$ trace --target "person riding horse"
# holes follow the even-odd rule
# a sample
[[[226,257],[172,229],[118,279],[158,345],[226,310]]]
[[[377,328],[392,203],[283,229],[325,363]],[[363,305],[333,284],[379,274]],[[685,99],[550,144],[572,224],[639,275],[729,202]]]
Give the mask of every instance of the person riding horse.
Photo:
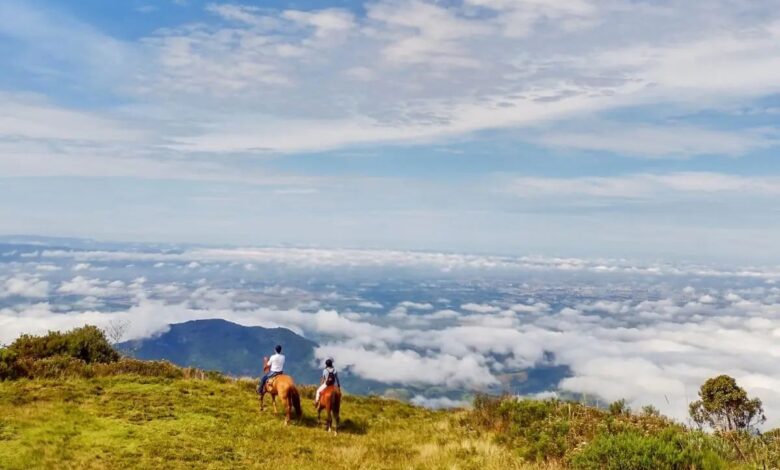
[[[325,389],[330,386],[335,385],[340,389],[340,382],[335,368],[333,365],[333,359],[329,358],[325,360],[325,368],[322,373],[320,380],[320,385],[316,391],[315,396],[314,403],[315,409],[318,405],[320,400],[320,396]]]
[[[340,420],[341,395],[340,384],[337,373],[333,365],[333,359],[326,359],[326,368],[324,369],[320,380],[321,384],[316,393],[315,398],[315,408],[317,412],[318,424],[320,421],[321,411],[326,410],[326,430],[337,433]]]
[[[270,359],[264,356],[263,370],[265,374],[258,385],[257,392],[259,394],[260,410],[264,410],[264,397],[266,393],[271,395],[272,404],[275,412],[277,411],[276,400],[278,395],[285,407],[285,424],[289,423],[294,410],[299,420],[302,419],[302,412],[300,400],[300,395],[295,385],[292,377],[284,374],[285,356],[281,354],[282,347],[278,344],[275,348],[275,354]]]
[[[284,373],[285,356],[281,354],[282,350],[282,345],[275,345],[275,353],[268,359],[269,371],[263,371],[267,373],[262,378],[258,388],[259,391],[265,390],[266,384],[268,380]]]

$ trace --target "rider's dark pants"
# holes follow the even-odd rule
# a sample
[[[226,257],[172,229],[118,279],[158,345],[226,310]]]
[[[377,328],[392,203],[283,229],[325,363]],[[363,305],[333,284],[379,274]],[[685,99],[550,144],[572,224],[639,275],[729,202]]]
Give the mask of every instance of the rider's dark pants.
[[[264,375],[261,380],[260,385],[258,388],[258,393],[262,393],[265,389],[266,382],[271,378],[276,376],[279,375],[283,374],[283,372],[271,372],[269,373]]]

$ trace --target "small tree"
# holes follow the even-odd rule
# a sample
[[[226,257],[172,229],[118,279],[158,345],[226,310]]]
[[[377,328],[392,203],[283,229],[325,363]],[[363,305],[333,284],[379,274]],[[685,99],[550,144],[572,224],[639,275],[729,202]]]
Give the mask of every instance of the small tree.
[[[706,381],[701,387],[699,393],[700,400],[690,404],[689,409],[690,416],[699,427],[707,425],[717,431],[747,430],[766,421],[761,400],[757,398],[750,399],[744,389],[738,386],[734,378],[726,375],[721,375]]]
[[[112,344],[118,344],[124,336],[131,322],[125,320],[117,319],[112,319],[103,329],[103,331],[111,343]]]
[[[614,416],[629,415],[631,412],[630,408],[628,407],[625,399],[620,399],[610,404],[608,409],[610,414]]]

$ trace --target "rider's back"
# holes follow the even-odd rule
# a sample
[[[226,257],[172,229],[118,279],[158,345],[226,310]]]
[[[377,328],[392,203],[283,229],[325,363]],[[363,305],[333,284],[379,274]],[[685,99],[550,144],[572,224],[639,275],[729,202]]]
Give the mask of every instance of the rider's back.
[[[270,367],[270,373],[278,372],[277,373],[283,372],[284,368],[285,360],[285,356],[279,353],[276,353],[270,357],[268,362]]]

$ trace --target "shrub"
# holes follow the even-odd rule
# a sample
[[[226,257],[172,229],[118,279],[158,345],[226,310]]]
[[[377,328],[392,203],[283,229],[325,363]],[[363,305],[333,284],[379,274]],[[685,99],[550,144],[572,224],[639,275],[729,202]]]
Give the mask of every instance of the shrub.
[[[624,403],[614,406],[612,412],[574,402],[567,402],[556,400],[537,400],[480,396],[475,399],[473,410],[460,421],[464,426],[496,432],[498,441],[513,448],[523,459],[533,461],[566,461],[572,455],[600,435],[612,435],[628,432],[643,434],[654,434],[668,429],[681,430],[681,426],[662,416],[649,414],[633,415],[627,412]]]
[[[693,445],[685,433],[670,428],[660,433],[648,435],[644,435],[636,431],[628,431],[615,434],[603,434],[599,436],[571,459],[572,468],[583,470],[622,470],[626,469],[637,470],[685,470],[696,469],[705,470],[726,468],[725,464],[714,451]]]
[[[67,356],[54,356],[33,361],[29,360],[23,360],[25,376],[31,378],[50,379],[54,379],[70,377],[82,377],[87,378],[93,376],[93,371],[87,363],[80,359]]]
[[[630,414],[631,410],[627,405],[626,399],[620,399],[610,404],[608,410],[611,415],[615,416],[626,415]]]
[[[461,423],[474,428],[482,428],[497,432],[499,441],[513,448],[523,459],[532,461],[553,460],[560,460],[568,453],[596,433],[598,424],[605,414],[603,411],[583,406],[576,403],[569,403],[556,400],[522,400],[506,397],[492,397],[481,395],[476,397],[473,409]]]
[[[23,335],[6,348],[16,355],[17,360],[36,360],[59,356],[65,356],[79,359],[87,363],[106,363],[118,360],[121,356],[109,343],[101,330],[94,326],[87,325],[83,327],[74,329],[66,333],[50,332],[43,336]]]
[[[707,425],[718,431],[748,430],[754,426],[762,423],[766,420],[761,400],[756,398],[752,399],[748,398],[746,391],[737,385],[735,379],[726,375],[721,375],[706,381],[701,387],[699,393],[700,400],[690,404],[689,411],[691,418],[701,427]]]
[[[16,353],[7,348],[0,348],[0,380],[14,379],[20,376],[20,372],[17,363],[17,357]]]

